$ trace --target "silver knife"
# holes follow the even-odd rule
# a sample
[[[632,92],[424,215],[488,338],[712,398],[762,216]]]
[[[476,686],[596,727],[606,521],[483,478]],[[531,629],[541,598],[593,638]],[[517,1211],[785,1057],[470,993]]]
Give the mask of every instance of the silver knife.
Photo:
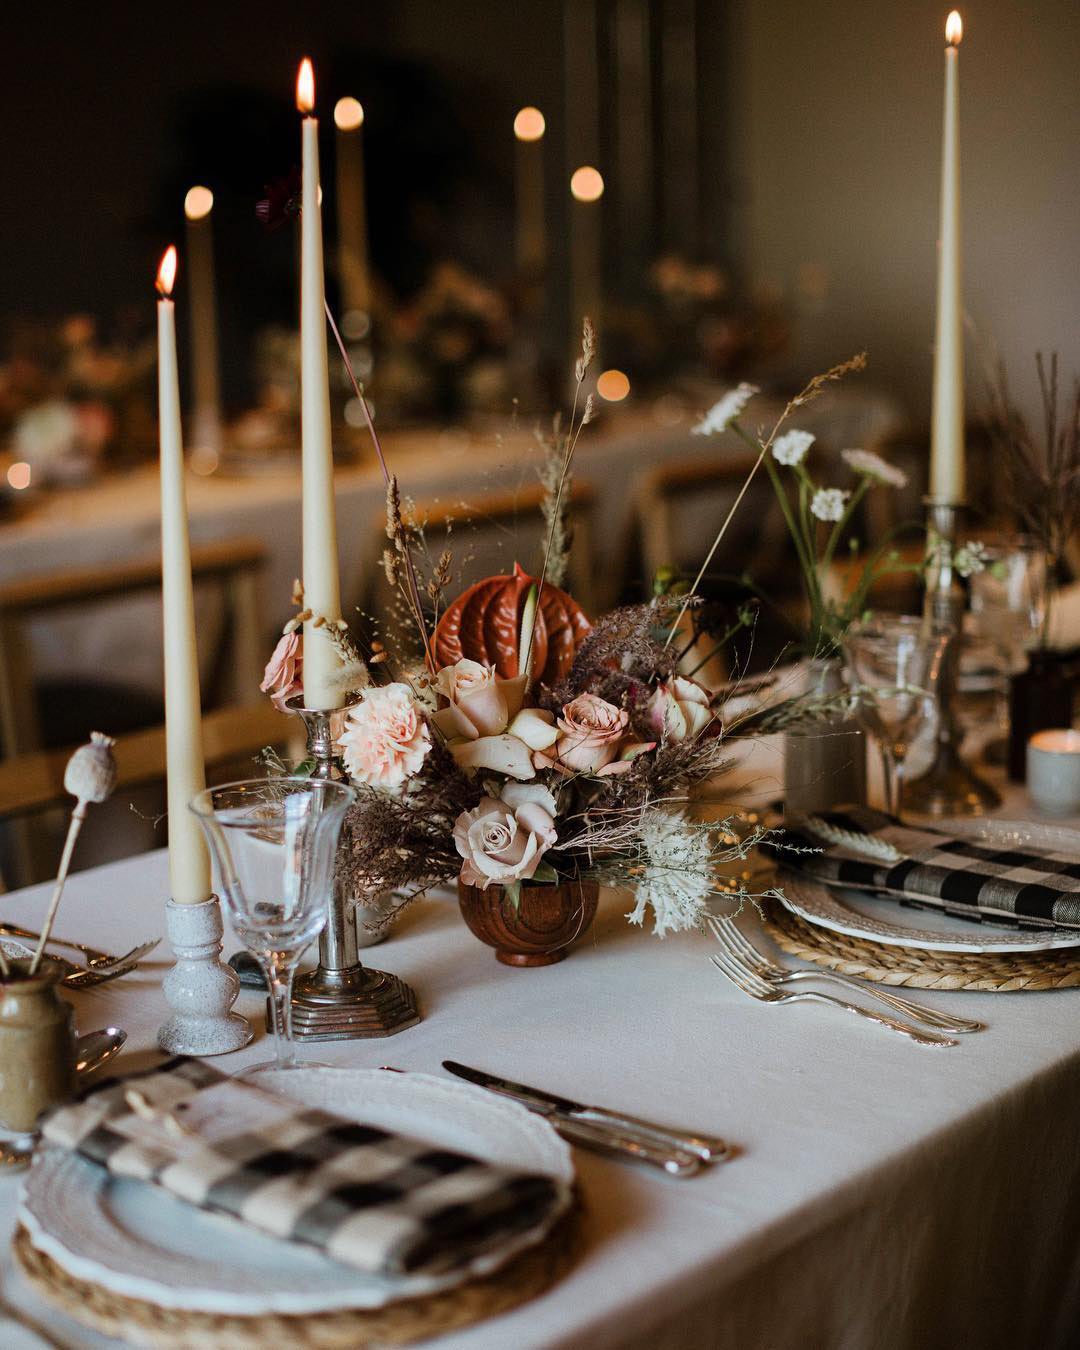
[[[609,1127],[619,1132],[689,1153],[705,1163],[725,1161],[735,1154],[732,1146],[719,1138],[667,1127],[629,1115],[585,1104],[499,1077],[446,1059],[442,1064],[446,1070],[475,1084],[510,1097],[532,1110],[551,1118],[556,1125],[563,1118],[575,1124]]]
[[[653,1165],[675,1177],[690,1177],[700,1170],[703,1162],[698,1155],[667,1144],[656,1143],[642,1136],[633,1136],[617,1130],[612,1125],[599,1125],[558,1115],[553,1110],[546,1117],[555,1130],[567,1141],[596,1151]]]

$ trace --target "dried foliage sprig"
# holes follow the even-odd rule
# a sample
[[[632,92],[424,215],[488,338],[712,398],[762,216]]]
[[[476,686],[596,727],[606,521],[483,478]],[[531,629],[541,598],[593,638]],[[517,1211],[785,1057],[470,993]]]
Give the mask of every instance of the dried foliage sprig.
[[[554,489],[544,513],[549,525],[532,622],[527,632],[523,632],[521,649],[522,667],[528,677],[531,673],[536,617],[539,613],[545,585],[549,578],[555,534],[562,520],[563,504],[568,495],[572,461],[582,429],[595,417],[595,406],[592,394],[588,394],[582,413],[578,417],[578,406],[585,377],[596,355],[597,337],[591,319],[586,315],[583,322],[582,351],[575,364],[575,389],[569,422],[566,430],[561,463],[557,472],[553,472]],[[545,499],[550,496],[545,490]]]
[[[407,535],[400,529],[396,536],[390,534],[390,524],[388,515],[387,530],[398,549],[403,566],[407,604],[417,628],[425,661],[431,673],[435,672],[434,654],[424,617],[418,582]],[[391,490],[392,477],[362,387],[357,380],[346,347],[328,303],[324,302],[325,312],[355,394],[360,403],[368,430],[386,483],[388,500],[392,489],[399,507],[396,483]],[[396,520],[400,526],[400,508]]]

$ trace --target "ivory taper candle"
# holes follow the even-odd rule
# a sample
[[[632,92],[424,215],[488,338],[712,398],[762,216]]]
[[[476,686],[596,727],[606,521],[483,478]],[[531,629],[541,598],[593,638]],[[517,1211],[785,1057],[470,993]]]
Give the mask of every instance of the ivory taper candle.
[[[176,248],[168,247],[157,274],[159,422],[166,741],[170,889],[175,904],[198,904],[211,896],[210,862],[199,822],[187,808],[191,799],[206,787],[201,732],[201,710],[182,438],[174,304],[171,295],[177,268]]]
[[[959,13],[954,10],[949,14],[946,25],[945,79],[935,351],[934,358],[931,440],[930,496],[940,503],[961,504],[965,497],[964,395],[964,357],[961,285],[961,240],[958,51],[963,29]]]
[[[340,98],[333,109],[336,132],[336,183],[339,275],[345,315],[370,315],[371,303],[367,231],[363,135],[364,109],[355,97]]]
[[[571,349],[576,354],[580,347],[583,318],[588,315],[596,326],[600,324],[602,304],[601,200],[604,190],[604,180],[599,171],[592,166],[582,166],[575,170],[570,179],[570,189],[572,198],[570,215]]]
[[[541,279],[546,257],[546,245],[544,199],[544,138],[546,123],[542,113],[537,107],[527,106],[520,109],[514,119],[515,155],[516,256],[519,275],[528,282],[535,282]]]
[[[342,662],[325,626],[315,627],[315,619],[337,620],[341,618],[333,471],[319,174],[318,122],[314,115],[314,77],[310,60],[304,58],[297,79],[297,109],[303,114],[302,129],[301,298],[301,417],[303,498],[302,509],[304,605],[315,616],[304,624],[303,672],[304,702],[309,709],[330,710],[342,702],[334,679]]]
[[[211,468],[215,466],[222,450],[222,419],[212,221],[213,195],[208,187],[194,186],[186,193],[184,204],[186,223],[186,268],[190,323],[190,351],[192,363],[192,416],[189,431],[193,448]]]

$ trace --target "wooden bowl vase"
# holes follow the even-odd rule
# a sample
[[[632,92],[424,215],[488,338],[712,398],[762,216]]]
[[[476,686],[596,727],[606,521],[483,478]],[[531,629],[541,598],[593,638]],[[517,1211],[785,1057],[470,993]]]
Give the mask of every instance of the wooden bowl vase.
[[[570,944],[586,932],[594,920],[598,903],[599,885],[593,881],[578,881],[558,885],[525,883],[521,885],[519,903],[515,906],[502,887],[492,885],[485,890],[458,881],[459,906],[467,926],[479,940],[494,948],[497,961],[510,966],[532,967],[552,964],[565,958]]]

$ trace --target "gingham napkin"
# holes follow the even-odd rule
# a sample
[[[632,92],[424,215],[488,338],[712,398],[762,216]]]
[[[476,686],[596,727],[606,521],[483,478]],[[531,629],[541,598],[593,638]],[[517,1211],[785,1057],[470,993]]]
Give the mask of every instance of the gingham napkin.
[[[200,1208],[229,1215],[266,1234],[315,1247],[345,1265],[375,1274],[430,1273],[454,1268],[553,1216],[570,1202],[569,1186],[552,1177],[488,1165],[476,1159],[316,1110],[227,1076],[201,1061],[178,1058],[152,1072],[104,1081],[46,1118],[41,1129],[46,1140],[101,1164],[114,1175],[145,1180]]]
[[[1080,856],[1036,848],[1007,848],[923,826],[915,827],[868,808],[853,808],[822,813],[786,829],[777,857],[783,867],[829,884],[883,893],[961,917],[1025,927],[1080,928]],[[786,843],[808,851],[785,850]]]

